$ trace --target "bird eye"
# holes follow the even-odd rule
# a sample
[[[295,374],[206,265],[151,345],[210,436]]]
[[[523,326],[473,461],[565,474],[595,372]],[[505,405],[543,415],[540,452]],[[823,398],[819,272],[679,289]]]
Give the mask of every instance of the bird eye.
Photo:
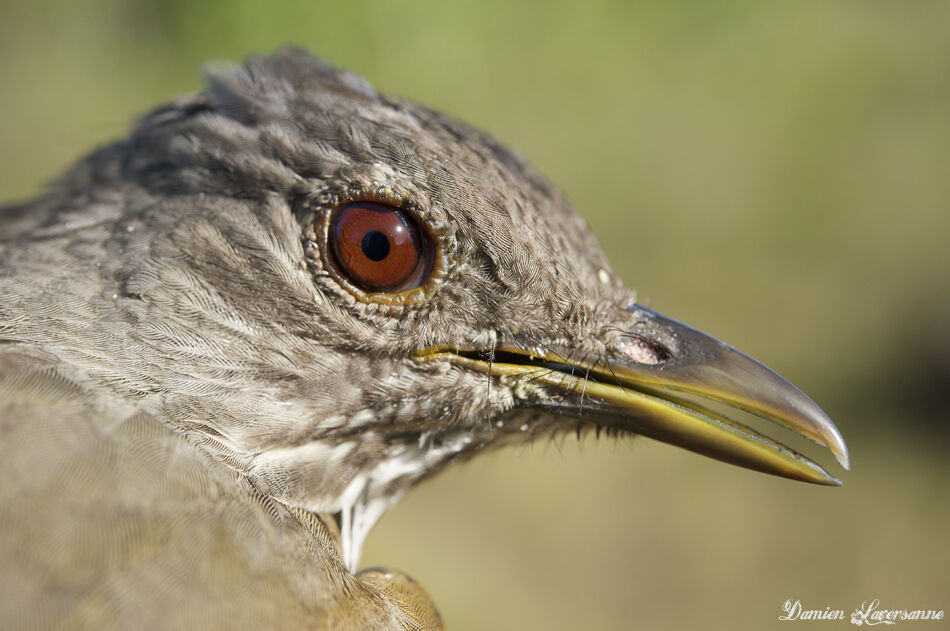
[[[368,202],[355,202],[335,208],[330,216],[328,236],[329,249],[334,264],[353,284],[367,292],[397,293],[412,290],[422,285],[431,271],[435,248],[427,234],[412,217],[400,209],[386,205]]]

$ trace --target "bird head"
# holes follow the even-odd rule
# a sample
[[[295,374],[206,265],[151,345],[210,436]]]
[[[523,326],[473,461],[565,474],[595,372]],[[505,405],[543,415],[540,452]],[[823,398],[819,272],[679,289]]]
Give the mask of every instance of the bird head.
[[[73,355],[74,364],[86,362],[101,384],[170,422],[249,480],[260,492],[293,506],[340,516],[345,558],[355,567],[363,539],[377,518],[413,485],[451,463],[487,449],[556,433],[595,428],[653,438],[751,469],[820,484],[839,483],[815,462],[740,423],[743,413],[763,417],[829,448],[846,468],[847,450],[835,426],[810,399],[774,372],[714,338],[642,306],[616,276],[588,228],[561,194],[516,155],[480,132],[409,101],[380,94],[355,74],[336,69],[298,49],[240,65],[209,68],[206,90],[158,109],[142,119],[128,139],[97,152],[57,186],[57,196],[84,208],[102,206],[94,221],[71,216],[67,203],[57,211],[58,223],[72,226],[76,246],[99,239],[109,255],[95,264],[102,286],[101,321],[88,327],[107,357]]]

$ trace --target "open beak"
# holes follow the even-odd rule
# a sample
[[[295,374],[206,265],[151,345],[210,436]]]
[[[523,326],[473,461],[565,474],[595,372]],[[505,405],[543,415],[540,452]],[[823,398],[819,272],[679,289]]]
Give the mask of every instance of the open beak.
[[[709,402],[716,402],[757,415],[791,430],[830,450],[844,469],[849,469],[848,449],[834,424],[812,400],[782,377],[760,363],[723,342],[676,321],[638,305],[631,309],[636,312],[637,327],[629,336],[634,352],[614,352],[609,359],[588,364],[555,354],[506,346],[490,351],[476,349],[432,348],[415,354],[420,361],[443,359],[503,378],[511,377],[549,385],[560,395],[544,406],[554,412],[590,418],[595,422],[643,435],[736,465],[805,482],[836,486],[842,483],[816,463],[796,451],[745,426],[723,412],[710,409]],[[649,352],[637,354],[637,343]]]

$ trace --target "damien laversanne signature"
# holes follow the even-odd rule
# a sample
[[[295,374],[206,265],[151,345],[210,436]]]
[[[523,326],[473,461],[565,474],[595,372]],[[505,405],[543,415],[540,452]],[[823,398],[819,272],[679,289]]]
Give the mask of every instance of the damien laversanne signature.
[[[901,621],[943,620],[945,610],[921,609],[908,610],[904,609],[887,609],[881,608],[879,599],[875,598],[864,602],[851,613],[851,623],[857,626],[867,625],[872,626],[880,624],[891,625]],[[791,621],[795,620],[824,621],[845,620],[845,611],[827,606],[823,609],[813,609],[807,608],[798,600],[786,600],[782,607],[784,614],[779,616],[779,620]]]

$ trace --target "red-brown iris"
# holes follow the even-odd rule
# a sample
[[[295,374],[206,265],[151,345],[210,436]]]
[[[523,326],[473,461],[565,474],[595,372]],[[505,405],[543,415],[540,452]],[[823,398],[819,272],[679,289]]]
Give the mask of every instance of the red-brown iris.
[[[431,272],[434,249],[430,239],[415,219],[401,209],[383,204],[368,202],[353,202],[334,209],[330,217],[328,240],[331,257],[338,270],[353,284],[365,291],[373,293],[397,293],[411,290],[421,286]]]

